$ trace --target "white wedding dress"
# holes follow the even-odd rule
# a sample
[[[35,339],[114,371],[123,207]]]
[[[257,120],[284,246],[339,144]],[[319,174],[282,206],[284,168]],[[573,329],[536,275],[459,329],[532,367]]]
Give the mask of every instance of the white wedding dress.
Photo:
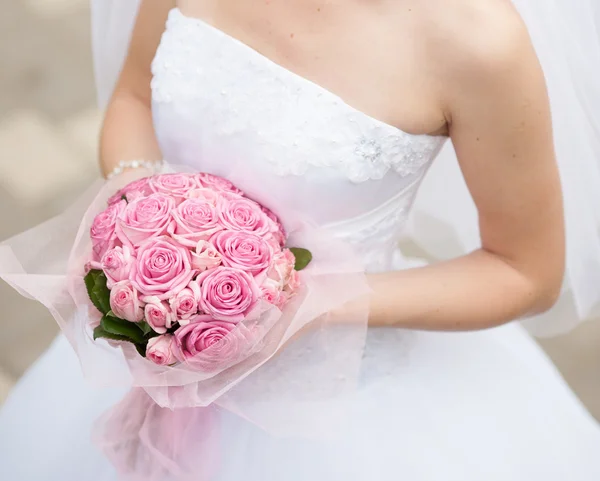
[[[213,479],[200,481],[567,481],[600,480],[600,428],[565,383],[553,365],[520,324],[513,323],[495,329],[468,333],[417,332],[394,329],[372,329],[369,333],[359,389],[353,400],[351,423],[334,442],[317,442],[275,438],[230,413],[221,412],[221,467]],[[408,267],[397,246],[420,183],[446,140],[441,137],[411,135],[357,111],[334,94],[276,64],[240,42],[201,21],[173,9],[153,65],[153,112],[157,136],[166,159],[219,175],[228,172],[228,163],[243,158],[273,185],[278,201],[298,208],[357,247],[373,272]],[[90,444],[91,423],[125,393],[119,390],[95,390],[86,385],[71,347],[61,336],[19,382],[0,414],[0,479],[7,481],[116,481],[112,465]],[[260,185],[240,185],[242,189],[260,191]]]

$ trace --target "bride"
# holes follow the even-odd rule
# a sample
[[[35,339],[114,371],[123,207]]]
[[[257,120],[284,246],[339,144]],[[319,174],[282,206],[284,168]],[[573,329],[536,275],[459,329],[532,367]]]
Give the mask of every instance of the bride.
[[[101,102],[108,101],[99,157],[106,176],[136,167],[135,159],[158,162],[164,159],[223,176],[231,158],[242,158],[273,182],[280,202],[294,205],[355,246],[364,257],[371,287],[369,333],[350,422],[334,441],[275,437],[228,411],[219,412],[219,436],[208,440],[220,446],[220,461],[210,481],[442,480],[581,481],[600,479],[600,428],[565,383],[518,318],[537,333],[556,333],[592,315],[600,300],[600,174],[596,155],[600,99],[594,71],[600,59],[598,12],[590,1],[487,0],[365,1],[347,0],[144,0],[140,3],[119,1],[94,3],[96,69]],[[115,470],[90,442],[91,423],[125,393],[120,390],[96,390],[86,385],[69,345],[60,337],[18,384],[0,414],[0,456],[5,480],[117,480]],[[419,266],[397,250],[398,241],[407,235],[433,258],[455,258]],[[122,69],[120,59],[134,17],[135,25]]]

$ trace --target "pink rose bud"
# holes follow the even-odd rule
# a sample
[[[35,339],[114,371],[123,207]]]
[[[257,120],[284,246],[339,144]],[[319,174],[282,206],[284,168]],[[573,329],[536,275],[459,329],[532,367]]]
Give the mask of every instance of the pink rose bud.
[[[149,185],[153,192],[175,197],[178,202],[184,199],[188,191],[201,187],[198,183],[196,178],[196,174],[175,173],[171,174],[167,174],[157,175],[150,178]]]
[[[237,324],[213,320],[208,316],[198,316],[187,325],[178,329],[175,333],[175,340],[177,347],[175,353],[178,359],[198,369],[209,371],[217,369],[223,369],[239,361],[251,349],[253,342],[252,333],[242,324]]]
[[[126,199],[122,198],[124,197],[123,189],[119,190],[109,198],[107,202],[109,206],[110,206],[119,202]]]
[[[215,319],[235,323],[243,321],[248,313],[254,308],[260,295],[260,291],[253,277],[249,274],[241,270],[227,267],[221,267],[200,273],[197,279],[201,289],[200,306],[201,310]]]
[[[223,265],[243,270],[255,276],[265,272],[270,265],[273,256],[271,247],[264,239],[258,236],[247,232],[229,231],[221,231],[210,239],[221,256]]]
[[[108,201],[109,205],[117,202],[121,200],[125,197],[128,202],[130,202],[136,199],[141,197],[145,197],[153,193],[149,187],[149,177],[136,180],[128,184],[117,192]]]
[[[146,303],[144,310],[145,318],[146,321],[154,331],[160,334],[164,334],[172,325],[175,321],[175,315],[167,303],[154,296],[145,297]]]
[[[216,176],[206,173],[200,173],[196,174],[196,178],[199,184],[203,187],[210,189],[238,194],[243,193],[229,181],[221,177]]]
[[[146,357],[156,364],[161,366],[170,365],[177,361],[174,352],[176,349],[175,337],[169,334],[165,334],[160,336],[149,339],[146,351]]]
[[[119,217],[116,226],[116,233],[123,244],[130,244],[136,247],[151,237],[157,237],[167,233],[167,228],[172,221],[171,212],[175,206],[173,198],[160,194],[153,194],[149,196],[136,199],[130,202]]]
[[[170,237],[162,237],[152,238],[141,244],[137,252],[137,258],[133,265],[131,276],[131,281],[135,288],[144,296],[142,300],[147,296],[156,296],[161,300],[165,300],[175,295],[189,284],[196,272],[192,269],[190,252]]]
[[[188,323],[190,318],[198,314],[198,306],[201,294],[199,284],[195,281],[191,281],[187,288],[182,289],[177,295],[169,300],[172,312],[175,314],[177,320],[182,326]]]
[[[86,275],[92,270],[102,270],[102,265],[100,262],[94,261],[90,261],[84,264],[84,274]]]
[[[221,263],[221,256],[214,247],[212,243],[202,240],[197,243],[195,252],[191,252],[191,256],[192,268],[201,272],[219,266]]]
[[[172,213],[175,222],[171,225],[169,231],[173,237],[183,245],[190,247],[195,247],[200,240],[207,240],[218,231],[222,230],[217,212],[215,207],[209,203],[201,199],[187,199],[178,206]]]
[[[284,288],[284,292],[291,296],[297,293],[300,289],[302,285],[299,272],[292,270],[287,283]]]
[[[121,201],[111,205],[106,209],[95,217],[90,228],[90,236],[93,248],[94,260],[99,261],[107,250],[115,246],[117,239],[115,228],[118,217],[127,205],[125,201]]]
[[[126,246],[121,247],[115,247],[107,251],[102,258],[100,266],[107,278],[107,286],[110,290],[115,283],[125,280],[128,280],[135,257],[133,256],[130,248]]]
[[[111,309],[116,317],[133,322],[138,322],[142,320],[144,316],[144,313],[140,299],[136,290],[129,281],[121,281],[114,284],[110,292],[110,303]]]
[[[221,197],[219,192],[211,189],[205,188],[199,188],[197,189],[191,190],[186,193],[186,198],[191,199],[198,199],[206,202],[216,208],[219,199]]]
[[[286,303],[288,299],[288,294],[282,291],[281,286],[275,281],[267,277],[263,283],[260,288],[261,292],[261,298],[267,302],[281,309],[283,308]]]
[[[277,282],[282,288],[288,282],[289,278],[294,270],[295,262],[294,256],[289,249],[285,249],[274,256],[272,265],[268,272],[268,277]]]
[[[262,210],[259,204],[251,200],[242,197],[231,199],[222,199],[218,206],[220,221],[224,228],[230,230],[249,232],[262,237],[272,233],[276,230],[276,226],[267,216]]]

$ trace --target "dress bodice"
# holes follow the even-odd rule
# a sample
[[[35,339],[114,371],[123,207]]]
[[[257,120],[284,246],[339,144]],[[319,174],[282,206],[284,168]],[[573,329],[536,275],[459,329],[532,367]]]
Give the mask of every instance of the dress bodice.
[[[428,167],[443,145],[445,137],[409,134],[356,110],[333,93],[277,64],[250,47],[199,19],[188,17],[175,8],[170,13],[165,31],[152,66],[153,114],[157,136],[165,158],[174,164],[187,164],[204,171],[226,176],[240,163],[254,172],[256,180],[240,187],[248,192],[260,188],[260,179],[268,180],[270,196],[279,205],[289,205],[353,243],[362,251],[373,269],[389,268],[395,246],[420,183]]]

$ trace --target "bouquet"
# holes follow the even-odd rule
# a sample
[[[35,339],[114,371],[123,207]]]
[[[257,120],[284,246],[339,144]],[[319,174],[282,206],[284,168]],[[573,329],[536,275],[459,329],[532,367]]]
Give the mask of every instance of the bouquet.
[[[229,366],[252,353],[268,328],[263,314],[270,306],[282,310],[302,285],[297,273],[308,265],[312,256],[306,248],[285,248],[286,234],[280,221],[271,211],[249,198],[228,180],[205,173],[195,174],[175,173],[158,175],[137,180],[120,189],[108,201],[108,207],[94,218],[90,231],[92,257],[86,264],[85,285],[91,302],[102,317],[94,314],[93,338],[133,344],[140,355],[159,365],[175,366],[179,364],[208,372]]]
[[[95,425],[93,438],[123,479],[151,481],[210,479],[228,460],[219,443],[222,413],[235,416],[273,435],[310,438],[334,435],[349,414],[341,400],[354,390],[359,376],[368,318],[368,289],[363,265],[351,245],[294,211],[294,199],[310,196],[310,184],[298,184],[288,199],[267,174],[234,163],[227,179],[204,173],[169,173],[134,179],[135,173],[125,173],[108,182],[94,187],[60,216],[0,244],[0,276],[22,294],[39,301],[48,308],[79,357],[84,374],[97,385],[132,387],[124,399],[105,413]],[[355,300],[349,313],[345,311],[343,324],[329,322],[330,313]]]

